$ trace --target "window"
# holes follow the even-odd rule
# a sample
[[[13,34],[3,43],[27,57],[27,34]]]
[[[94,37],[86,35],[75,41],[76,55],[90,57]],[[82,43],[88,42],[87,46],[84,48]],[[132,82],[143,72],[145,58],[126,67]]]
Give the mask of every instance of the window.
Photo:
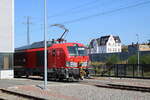
[[[71,56],[77,56],[77,47],[73,46],[69,46],[67,47],[68,49],[70,57]]]
[[[109,47],[108,50],[109,51],[111,51]]]
[[[113,48],[113,51],[115,51],[115,48]]]
[[[0,57],[0,70],[5,70],[12,69],[13,65],[13,54],[5,54],[7,53],[3,54],[1,52]]]
[[[111,48],[109,50],[111,53]]]
[[[78,47],[78,52],[79,56],[86,56],[87,54],[87,53],[84,47]]]
[[[3,69],[3,56],[0,56],[0,69]]]
[[[8,70],[9,68],[9,56],[4,56],[3,61],[3,68],[4,70]]]
[[[110,42],[111,41],[114,39],[110,38]]]
[[[68,48],[69,54],[71,56],[86,56],[87,54],[87,53],[84,47],[70,46],[66,47]]]

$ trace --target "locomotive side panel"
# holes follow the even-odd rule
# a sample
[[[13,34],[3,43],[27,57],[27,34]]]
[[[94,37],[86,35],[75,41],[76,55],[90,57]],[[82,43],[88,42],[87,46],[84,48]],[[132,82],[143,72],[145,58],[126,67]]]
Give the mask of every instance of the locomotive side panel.
[[[57,53],[58,57],[57,55],[57,61],[59,61],[59,63],[57,63],[57,66],[61,67],[59,68],[64,68],[66,65],[66,54],[63,48],[59,48]]]
[[[57,68],[64,68],[65,67],[66,59],[65,60],[66,56],[66,55],[63,49],[64,48],[57,48],[56,51],[56,59],[57,63],[56,64]]]
[[[56,63],[55,65],[56,61],[55,59],[57,58],[55,57],[56,55],[56,50],[52,48],[51,47],[48,51],[48,68],[56,68]]]
[[[64,48],[51,48],[48,52],[48,68],[64,68],[66,63],[66,55],[64,50],[62,49]]]
[[[36,52],[27,52],[27,63],[26,68],[36,68]]]
[[[37,51],[36,54],[36,66],[39,68],[43,68],[44,64],[44,51]]]
[[[14,76],[17,77],[23,76],[27,73],[25,73],[26,71],[26,67],[25,67],[27,64],[27,56],[25,52],[18,52],[14,54]]]
[[[22,66],[22,67],[26,66],[26,62],[27,58],[26,57],[26,53],[24,52],[18,52],[20,53],[15,53],[14,56],[14,66]]]

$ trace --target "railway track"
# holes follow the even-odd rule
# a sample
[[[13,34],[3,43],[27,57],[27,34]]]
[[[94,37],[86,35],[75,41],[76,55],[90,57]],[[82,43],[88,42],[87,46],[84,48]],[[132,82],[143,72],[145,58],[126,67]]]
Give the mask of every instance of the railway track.
[[[0,89],[0,95],[1,93],[0,98],[0,100],[45,100],[45,99],[33,96],[29,95],[16,92],[7,90],[8,89]]]
[[[150,88],[146,87],[133,86],[123,85],[109,84],[105,85],[96,85],[94,86],[106,88],[116,89],[125,90],[136,91],[145,92],[149,92],[150,94]]]
[[[83,82],[79,82],[79,84],[90,85],[103,88],[116,89],[124,90],[133,91],[147,92],[149,92],[150,94],[150,87],[136,86],[123,85],[115,84],[111,84],[96,82],[98,83],[94,82],[82,81]]]

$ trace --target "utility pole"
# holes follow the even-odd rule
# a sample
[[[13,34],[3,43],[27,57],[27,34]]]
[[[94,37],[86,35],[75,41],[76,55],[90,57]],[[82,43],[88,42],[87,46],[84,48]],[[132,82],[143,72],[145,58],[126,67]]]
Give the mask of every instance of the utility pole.
[[[44,89],[47,89],[47,0],[44,0]]]
[[[30,24],[32,24],[30,20],[32,18],[29,16],[26,17],[26,22],[22,23],[27,25],[27,45],[30,45]]]
[[[139,63],[140,65],[140,60],[139,47],[139,34],[136,34],[137,38],[137,53],[138,57],[137,55],[138,59],[138,76],[140,76],[140,68]]]

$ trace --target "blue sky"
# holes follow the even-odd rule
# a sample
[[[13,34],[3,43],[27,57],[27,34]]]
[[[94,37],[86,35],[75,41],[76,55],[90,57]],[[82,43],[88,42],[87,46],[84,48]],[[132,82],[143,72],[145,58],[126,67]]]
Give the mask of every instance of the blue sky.
[[[143,5],[134,7],[132,8],[126,9],[111,13],[106,13],[108,14],[103,15],[100,13],[102,13],[130,6],[138,4],[144,2],[150,1],[150,0],[46,0],[48,1],[47,5],[48,15],[48,26],[52,25],[53,24],[64,24],[66,28],[70,29],[65,39],[69,42],[79,42],[84,44],[88,44],[89,43],[91,39],[100,37],[101,36],[107,35],[111,34],[120,36],[123,45],[124,44],[130,44],[133,42],[137,42],[137,39],[136,34],[139,34],[140,43],[147,42],[148,39],[150,39],[150,2],[147,3]],[[28,44],[27,43],[26,34],[26,24],[22,24],[26,22],[26,16],[31,16],[31,20],[32,24],[30,26],[30,33],[31,43],[43,40],[43,20],[44,16],[43,11],[44,0],[15,0],[15,47],[17,47]],[[48,39],[57,38],[60,36],[63,31],[63,30],[60,29],[56,27],[48,27]],[[71,23],[65,23],[63,22],[70,21],[83,17],[99,14],[99,16],[91,17],[88,19],[75,22]]]

